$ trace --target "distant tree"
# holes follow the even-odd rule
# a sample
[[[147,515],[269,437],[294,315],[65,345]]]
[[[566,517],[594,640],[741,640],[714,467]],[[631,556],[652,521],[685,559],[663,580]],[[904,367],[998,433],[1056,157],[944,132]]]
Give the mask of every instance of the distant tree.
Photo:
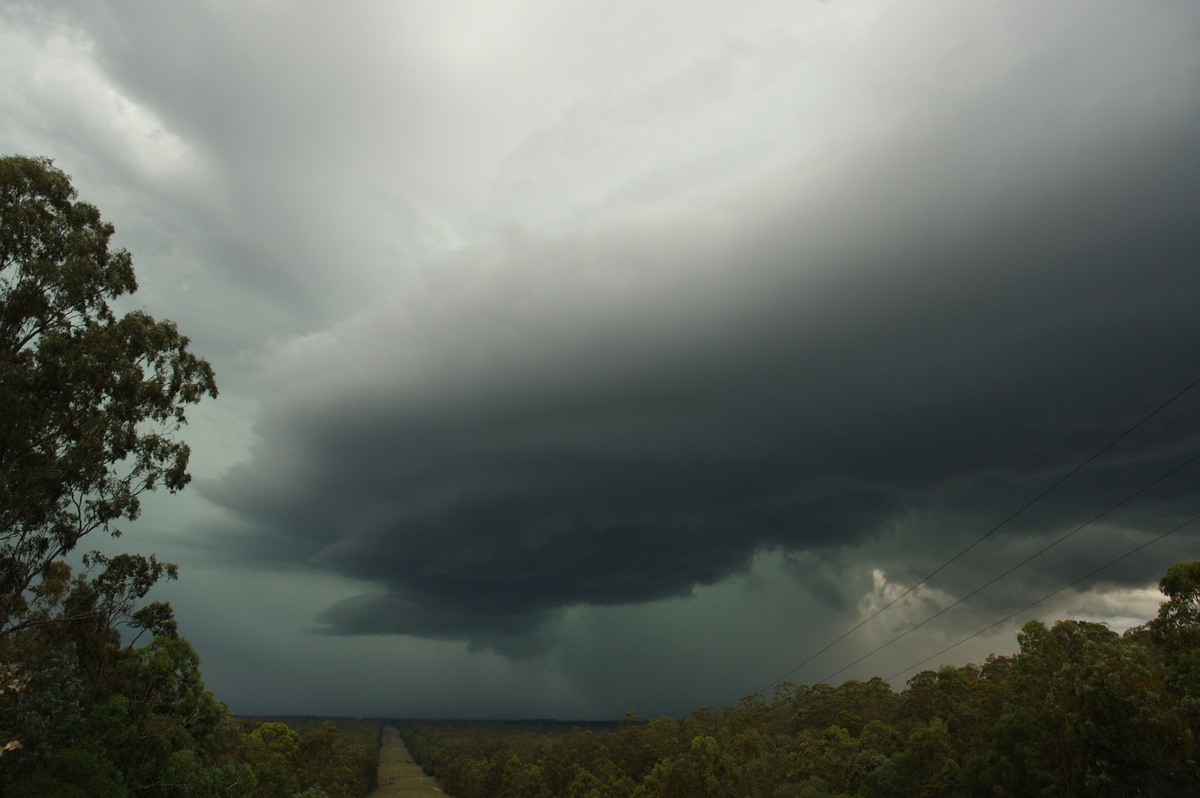
[[[74,549],[84,536],[99,529],[119,535],[112,523],[139,516],[139,495],[162,486],[173,493],[188,484],[188,447],[174,436],[186,419],[185,407],[217,392],[211,366],[188,351],[189,340],[169,321],[158,321],[140,310],[117,316],[108,302],[137,289],[130,253],[108,248],[114,229],[92,205],[78,200],[69,178],[46,158],[0,157],[0,638],[49,619],[52,613],[31,612],[32,591],[55,562]],[[148,560],[121,563],[133,593],[147,587],[145,576],[161,577],[165,570]]]
[[[1168,599],[1161,604],[1157,618],[1150,623],[1157,634],[1170,644],[1180,646],[1200,635],[1200,561],[1194,562],[1179,562],[1170,567],[1159,583],[1160,589]]]
[[[278,722],[265,722],[245,737],[250,749],[248,759],[260,781],[254,798],[289,798],[300,789],[300,736],[286,725]]]

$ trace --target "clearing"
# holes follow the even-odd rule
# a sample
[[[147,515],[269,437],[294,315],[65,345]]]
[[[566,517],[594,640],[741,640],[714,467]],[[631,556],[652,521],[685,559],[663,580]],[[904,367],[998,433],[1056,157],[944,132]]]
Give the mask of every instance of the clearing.
[[[408,752],[395,727],[383,727],[378,772],[378,788],[370,794],[367,798],[429,798],[433,796],[446,797],[439,784],[434,778],[425,775],[420,766],[415,763]]]

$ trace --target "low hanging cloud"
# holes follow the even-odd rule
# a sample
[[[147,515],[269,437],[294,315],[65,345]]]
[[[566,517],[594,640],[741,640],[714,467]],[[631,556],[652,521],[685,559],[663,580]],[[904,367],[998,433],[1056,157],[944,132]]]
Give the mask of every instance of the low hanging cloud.
[[[654,273],[661,239],[622,229],[589,240],[521,242],[497,255],[504,264],[463,264],[462,284],[483,284],[469,296],[424,297],[422,307],[385,308],[281,348],[267,380],[280,390],[259,430],[262,441],[252,462],[204,490],[208,496],[279,535],[274,555],[379,583],[385,593],[343,601],[325,615],[332,631],[465,638],[522,635],[570,605],[634,603],[686,593],[736,572],[763,548],[802,549],[857,546],[904,510],[969,494],[980,481],[1011,502],[1072,464],[1188,379],[1181,367],[1199,330],[1189,272],[1200,249],[1184,222],[1195,176],[1167,154],[1145,178],[1159,191],[1174,189],[1177,201],[1142,210],[1096,204],[1089,182],[996,211],[974,227],[935,234],[913,221],[885,240],[872,239],[870,196],[851,196],[833,209],[846,223],[815,255],[794,230],[761,227],[724,232],[715,247],[705,230],[681,231],[673,251],[700,271],[696,281]],[[1095,502],[1113,494],[1099,490],[1160,469],[1196,442],[1195,431],[1175,432],[1097,470]],[[596,284],[567,258],[624,264]],[[735,256],[737,267],[705,273],[706,261]],[[1135,194],[1148,188],[1133,180],[1106,188]],[[839,269],[810,262],[838,251]]]
[[[630,174],[611,185],[596,176],[593,193],[564,213],[550,212],[555,160],[536,157],[600,110],[579,111],[509,158],[497,191],[519,193],[522,163],[538,181],[525,227],[499,228],[402,284],[395,298],[323,331],[281,342],[271,350],[263,379],[269,395],[251,460],[200,489],[255,532],[228,541],[240,552],[373,582],[379,590],[333,604],[321,617],[327,631],[464,640],[515,655],[537,649],[540,632],[570,607],[633,604],[681,596],[741,572],[763,551],[812,552],[863,550],[912,517],[957,520],[926,533],[944,548],[964,545],[1188,382],[1200,329],[1196,207],[1200,207],[1197,94],[1164,90],[1159,82],[1183,75],[1175,55],[1139,65],[1119,42],[1110,60],[1089,44],[1077,64],[1060,63],[1048,38],[1035,40],[1029,62],[1062,66],[1036,81],[1017,65],[925,61],[877,128],[849,116],[845,132],[791,146],[772,136],[765,156],[671,161],[668,143],[653,143],[666,159],[619,159],[608,168]],[[1046,541],[1085,511],[1096,512],[1197,450],[1196,398],[1188,398],[1067,485],[1018,534]],[[1156,533],[1194,508],[1196,491],[1170,483],[1141,499],[1121,529]],[[956,69],[973,88],[934,92],[934,66]],[[881,565],[910,567],[922,557],[914,550]],[[854,107],[870,108],[866,88]]]

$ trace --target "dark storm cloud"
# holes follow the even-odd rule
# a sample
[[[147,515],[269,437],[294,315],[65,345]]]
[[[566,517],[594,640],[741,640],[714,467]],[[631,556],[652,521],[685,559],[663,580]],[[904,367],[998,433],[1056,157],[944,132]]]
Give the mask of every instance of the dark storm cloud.
[[[122,0],[9,0],[0,6],[0,151],[52,155],[112,223],[139,266],[138,306],[177,322],[217,370],[221,401],[198,408],[187,429],[198,490],[152,496],[112,551],[149,551],[179,563],[186,577],[161,588],[204,661],[206,683],[240,713],[484,717],[618,717],[631,708],[650,715],[732,700],[791,668],[943,562],[1195,376],[1200,7],[1191,1],[873,0],[868,3],[571,1],[129,3]],[[1196,452],[1197,400],[1191,393],[879,618],[792,676],[812,683],[993,578]],[[1193,465],[841,677],[895,673],[1168,529],[1197,508]],[[1200,558],[1194,529],[1159,543],[1033,612],[1135,623],[1154,614],[1154,583],[1171,560]],[[957,662],[1008,650],[1025,615],[950,653]]]
[[[991,109],[987,119],[945,114],[946,129],[903,129],[813,196],[799,175],[773,176],[745,185],[718,210],[549,239],[522,236],[449,265],[473,293],[369,314],[279,353],[276,384],[295,386],[302,369],[312,384],[278,397],[259,430],[262,440],[253,461],[203,489],[209,497],[278,535],[245,542],[279,559],[301,561],[380,584],[384,592],[342,601],[323,615],[330,632],[450,637],[517,653],[547,621],[571,606],[633,603],[686,594],[745,569],[756,552],[847,549],[871,542],[899,518],[944,512],[963,522],[939,531],[933,548],[963,545],[1197,375],[1200,166],[1195,102],[1188,106],[1152,106],[1157,116],[1093,130],[1066,124],[1039,140],[1029,131],[1048,120],[1003,119],[1025,104]],[[1198,449],[1194,397],[1077,478],[1014,534],[1038,540],[1107,505]],[[1150,533],[1195,508],[1196,492],[1175,483],[1140,500],[1133,524]],[[1007,153],[1010,134],[1026,149]]]

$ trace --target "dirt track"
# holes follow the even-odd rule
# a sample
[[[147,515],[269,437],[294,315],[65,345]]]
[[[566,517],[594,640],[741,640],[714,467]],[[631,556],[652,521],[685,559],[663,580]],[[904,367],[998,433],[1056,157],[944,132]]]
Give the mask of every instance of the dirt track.
[[[425,775],[420,767],[412,759],[394,727],[384,727],[378,773],[378,788],[367,798],[426,798],[445,795],[436,780]]]

